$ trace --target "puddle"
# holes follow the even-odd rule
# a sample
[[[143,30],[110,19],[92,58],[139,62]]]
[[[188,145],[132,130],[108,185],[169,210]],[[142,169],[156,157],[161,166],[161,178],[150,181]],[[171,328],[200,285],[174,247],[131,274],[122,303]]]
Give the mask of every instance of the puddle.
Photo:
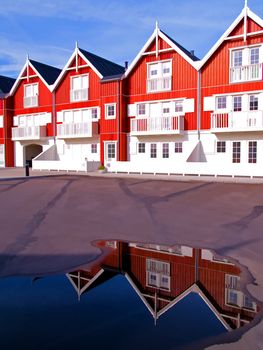
[[[161,245],[133,243],[114,241],[97,241],[96,245],[103,251],[103,255],[97,260],[62,275],[41,277],[10,277],[0,279],[0,349],[7,349],[61,349],[152,349],[201,349],[206,344],[213,344],[225,334],[248,325],[255,317],[260,308],[255,301],[241,291],[240,269],[229,260],[217,257],[209,250],[176,245],[171,247]]]

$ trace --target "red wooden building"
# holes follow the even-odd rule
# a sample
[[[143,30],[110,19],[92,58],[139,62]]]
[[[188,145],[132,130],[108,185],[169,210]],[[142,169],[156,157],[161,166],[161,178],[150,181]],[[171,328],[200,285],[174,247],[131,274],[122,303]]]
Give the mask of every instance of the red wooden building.
[[[29,59],[27,59],[25,64],[21,71],[10,92],[10,97],[12,105],[12,121],[9,122],[13,125],[12,132],[12,140],[14,143],[14,162],[15,166],[24,166],[26,162],[30,162],[43,151],[50,147],[54,143],[56,114],[55,116],[55,102],[52,93],[52,86],[60,73],[60,69]]]
[[[3,76],[0,76],[0,167],[10,167],[14,166],[14,156],[13,143],[11,139],[12,114],[10,98],[6,98],[11,89],[15,81],[15,79]]]

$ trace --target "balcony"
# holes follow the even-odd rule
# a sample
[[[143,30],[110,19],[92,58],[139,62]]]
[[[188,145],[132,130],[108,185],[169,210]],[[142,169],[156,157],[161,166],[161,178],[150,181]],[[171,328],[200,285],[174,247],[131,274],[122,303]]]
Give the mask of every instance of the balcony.
[[[263,131],[263,111],[252,111],[248,112],[240,112],[218,113],[211,113],[211,131],[216,132],[221,132],[254,131]]]
[[[57,137],[60,138],[66,139],[67,138],[81,138],[92,137],[93,135],[98,133],[98,123],[94,122],[92,124],[91,120],[90,122],[80,123],[68,123],[58,124],[57,127]]]
[[[131,128],[130,135],[152,135],[175,134],[181,134],[184,129],[184,116],[170,116],[168,117],[159,117],[141,118],[131,119]]]
[[[85,101],[88,100],[88,88],[86,88],[84,89],[71,90],[70,92],[71,102]]]
[[[13,141],[32,140],[39,140],[42,138],[46,137],[46,126],[30,126],[26,127],[13,127],[12,130],[12,139]]]
[[[34,107],[38,106],[38,95],[33,95],[35,96],[25,97],[24,98],[24,108]]]
[[[171,76],[169,77],[157,78],[151,79],[147,79],[147,92],[156,92],[167,91],[171,90],[171,81],[172,77]]]
[[[245,66],[231,67],[230,70],[230,82],[233,83],[262,80],[263,77],[262,72],[262,63],[258,63],[258,64],[249,65]]]

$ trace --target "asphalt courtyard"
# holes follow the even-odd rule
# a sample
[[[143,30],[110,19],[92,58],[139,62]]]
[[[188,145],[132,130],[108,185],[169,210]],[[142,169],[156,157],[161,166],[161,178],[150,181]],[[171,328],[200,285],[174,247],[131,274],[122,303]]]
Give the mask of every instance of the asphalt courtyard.
[[[1,206],[0,215],[1,229],[0,252],[0,275],[5,276],[18,274],[51,273],[68,270],[92,259],[100,253],[91,243],[94,239],[114,239],[169,244],[182,244],[199,247],[215,249],[219,254],[233,258],[248,269],[254,278],[246,287],[257,300],[263,302],[263,237],[262,233],[263,221],[263,184],[224,183],[189,181],[166,181],[147,178],[110,177],[67,175],[54,176],[41,176],[29,178],[12,178],[0,179],[0,200]],[[210,347],[221,349],[263,349],[263,321],[255,320],[255,326],[250,329],[236,342]],[[229,339],[239,336],[239,332],[228,334]]]

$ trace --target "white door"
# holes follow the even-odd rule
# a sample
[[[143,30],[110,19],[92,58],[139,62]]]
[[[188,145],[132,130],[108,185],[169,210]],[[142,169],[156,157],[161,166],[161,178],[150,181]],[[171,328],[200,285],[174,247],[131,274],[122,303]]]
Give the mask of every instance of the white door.
[[[106,161],[116,161],[116,143],[112,142],[108,142],[106,143],[105,144],[105,157]]]

